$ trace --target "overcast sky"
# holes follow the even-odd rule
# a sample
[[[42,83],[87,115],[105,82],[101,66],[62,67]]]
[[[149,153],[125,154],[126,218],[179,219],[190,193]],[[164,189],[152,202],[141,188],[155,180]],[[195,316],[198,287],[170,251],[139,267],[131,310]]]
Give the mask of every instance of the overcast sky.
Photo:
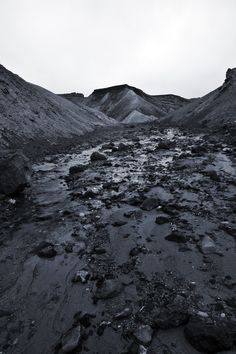
[[[0,63],[27,80],[57,93],[76,91],[88,95],[96,88],[125,83],[138,87],[151,94],[174,93],[187,97],[200,96],[222,84],[227,67],[236,67],[236,0],[0,0]]]

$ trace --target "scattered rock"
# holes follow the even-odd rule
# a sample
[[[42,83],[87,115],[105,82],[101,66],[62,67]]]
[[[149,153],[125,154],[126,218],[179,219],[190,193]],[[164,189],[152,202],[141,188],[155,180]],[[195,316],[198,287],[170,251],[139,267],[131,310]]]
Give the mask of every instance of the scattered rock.
[[[129,146],[123,143],[120,143],[117,148],[117,151],[122,152],[123,151],[127,151],[129,148]]]
[[[170,221],[168,216],[167,216],[163,214],[164,215],[158,215],[156,218],[156,222],[155,220],[156,224],[157,224],[161,225],[169,222]]]
[[[96,197],[98,195],[98,191],[97,190],[89,189],[90,190],[85,191],[82,196],[82,198],[87,199]]]
[[[79,326],[75,327],[74,327],[67,332],[62,338],[61,342],[62,346],[62,351],[66,353],[70,353],[79,347],[81,339],[81,327]]]
[[[222,322],[217,322],[210,319],[204,319],[200,317],[192,317],[189,322],[185,328],[185,336],[188,341],[193,347],[201,352],[208,353],[217,353],[224,350],[230,350],[233,346],[233,341],[229,330],[226,325]]]
[[[49,242],[45,241],[43,241],[36,247],[34,251],[39,257],[44,258],[52,258],[56,256],[57,254],[57,253],[53,244]]]
[[[111,224],[115,227],[119,227],[124,225],[127,224],[127,221],[123,220],[117,220],[115,221]]]
[[[212,180],[218,182],[222,181],[221,180],[220,176],[219,176],[215,170],[209,170],[204,173]]]
[[[167,329],[177,327],[187,322],[189,318],[188,307],[188,303],[187,305],[186,299],[179,295],[177,295],[173,301],[173,302],[165,306],[162,306],[157,313],[155,317],[155,324],[156,324],[158,328]]]
[[[31,179],[32,171],[31,166],[29,160],[25,157],[23,153],[18,151],[16,152],[9,150],[2,150],[0,153],[0,194],[9,195],[14,193],[21,192],[25,187],[29,185]]]
[[[175,147],[176,145],[177,144],[173,141],[169,140],[161,140],[158,145],[158,147],[159,149],[168,150]]]
[[[167,240],[172,242],[181,243],[185,243],[187,242],[186,238],[183,234],[178,231],[174,230],[176,231],[173,231],[168,235],[164,238]]]
[[[90,277],[90,275],[88,271],[84,270],[79,270],[81,271],[77,271],[72,280],[74,283],[79,282],[83,283],[87,283],[87,282]]]
[[[153,333],[153,329],[148,325],[141,325],[136,329],[134,333],[134,337],[141,343],[146,344],[150,343],[152,340]]]
[[[131,308],[127,308],[129,307],[126,308],[122,311],[118,313],[113,317],[118,320],[120,319],[123,319],[129,317],[132,313],[132,312]]]
[[[191,152],[198,155],[202,155],[206,153],[208,152],[206,151],[208,151],[206,146],[202,145],[196,145],[191,148]]]
[[[80,173],[85,171],[88,167],[87,165],[78,165],[70,167],[69,172],[71,174],[75,174]]]
[[[103,161],[107,160],[107,157],[103,154],[99,152],[96,151],[92,153],[90,157],[90,159],[92,162],[99,161]]]
[[[114,143],[112,142],[104,144],[102,146],[103,151],[104,150],[112,150],[114,147]]]
[[[201,249],[204,254],[211,254],[216,252],[216,247],[214,241],[208,236],[204,236],[204,238],[202,240],[201,245]]]
[[[105,328],[111,325],[111,322],[109,321],[102,321],[99,325],[98,329],[97,330],[97,334],[100,336],[102,336],[104,332]]]
[[[132,248],[129,253],[130,256],[132,257],[136,256],[141,253],[146,254],[148,250],[147,249],[145,246],[135,246],[137,247]]]
[[[149,349],[145,348],[142,344],[141,346],[140,344],[138,354],[147,354],[147,350]]]
[[[159,201],[155,198],[148,198],[144,200],[141,206],[141,210],[142,209],[146,211],[149,211],[158,207],[159,203]]]

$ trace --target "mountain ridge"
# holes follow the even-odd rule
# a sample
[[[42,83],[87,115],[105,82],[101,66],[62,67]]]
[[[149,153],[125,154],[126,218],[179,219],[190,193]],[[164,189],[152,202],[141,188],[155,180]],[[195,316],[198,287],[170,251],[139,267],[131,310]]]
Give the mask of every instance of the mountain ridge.
[[[37,139],[46,141],[50,144],[54,144],[58,141],[64,138],[69,139],[90,132],[98,126],[103,126],[117,123],[112,119],[107,117],[102,113],[88,107],[76,105],[72,102],[49,91],[39,86],[30,83],[8,70],[2,64],[0,66],[0,148],[11,148],[13,145],[19,147],[27,141],[32,141],[36,142]]]
[[[161,124],[188,127],[195,127],[215,129],[225,127],[230,127],[235,130],[236,124],[236,99],[235,101],[236,93],[236,68],[228,69],[226,73],[226,77],[222,85],[214,90],[199,98],[170,114],[169,114],[161,119]]]
[[[171,111],[179,108],[191,101],[191,99],[187,99],[177,95],[172,94],[156,95],[150,95],[138,88],[125,84],[118,85],[97,89],[95,89],[88,97],[83,97],[79,94],[74,93],[68,94],[63,94],[64,97],[75,103],[82,104],[86,106],[92,107],[117,120],[125,123],[127,120],[126,118],[132,113],[138,112],[147,118],[141,122],[153,121],[153,117],[159,118],[165,115]],[[135,117],[133,120],[135,123]]]

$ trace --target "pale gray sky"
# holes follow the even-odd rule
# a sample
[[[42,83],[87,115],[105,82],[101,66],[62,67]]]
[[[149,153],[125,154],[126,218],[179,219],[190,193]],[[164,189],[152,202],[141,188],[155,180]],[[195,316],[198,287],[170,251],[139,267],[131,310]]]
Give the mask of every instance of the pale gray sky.
[[[0,63],[27,80],[42,86],[56,93],[76,91],[90,94],[93,89],[124,83],[136,86],[151,94],[174,93],[187,97],[200,96],[220,85],[224,79],[227,67],[236,67],[236,0],[0,0]]]

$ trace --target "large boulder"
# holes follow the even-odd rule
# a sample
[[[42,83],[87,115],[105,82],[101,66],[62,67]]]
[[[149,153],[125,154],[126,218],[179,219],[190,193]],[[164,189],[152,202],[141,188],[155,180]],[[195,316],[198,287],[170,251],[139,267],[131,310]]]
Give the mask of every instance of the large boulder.
[[[192,317],[186,327],[184,332],[186,338],[191,345],[197,350],[203,353],[218,353],[225,350],[229,350],[233,348],[234,336],[234,323],[226,323],[214,320],[208,317],[204,318],[198,317]]]
[[[9,195],[18,192],[22,191],[30,182],[31,177],[32,173],[32,169],[29,160],[25,157],[23,153],[19,151],[5,150],[1,150],[0,153],[0,194]]]

